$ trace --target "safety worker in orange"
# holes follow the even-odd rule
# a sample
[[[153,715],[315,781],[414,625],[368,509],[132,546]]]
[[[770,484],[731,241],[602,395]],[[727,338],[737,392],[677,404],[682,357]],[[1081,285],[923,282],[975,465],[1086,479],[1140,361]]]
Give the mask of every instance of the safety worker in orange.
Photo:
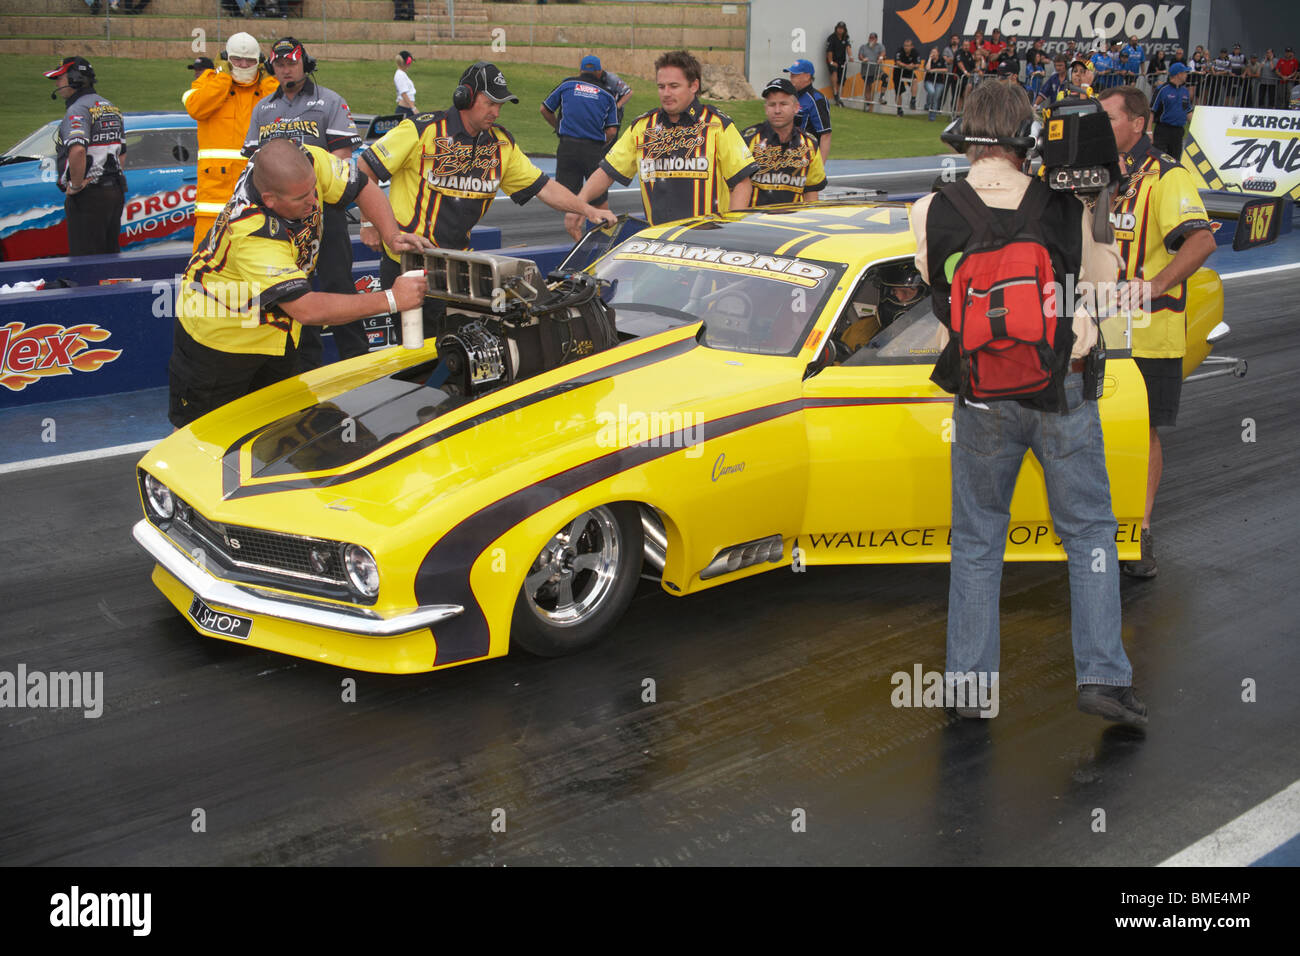
[[[181,99],[188,113],[196,122],[199,148],[194,249],[198,249],[211,226],[230,198],[234,187],[248,160],[241,152],[256,102],[278,90],[278,81],[265,70],[263,56],[257,41],[249,33],[239,32],[230,37],[221,55],[230,64],[230,72],[207,70],[198,75]]]

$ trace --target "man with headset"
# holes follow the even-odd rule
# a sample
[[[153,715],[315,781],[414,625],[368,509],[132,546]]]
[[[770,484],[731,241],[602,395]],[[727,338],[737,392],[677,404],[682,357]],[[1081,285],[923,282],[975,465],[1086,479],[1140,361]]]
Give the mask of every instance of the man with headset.
[[[64,57],[60,66],[43,74],[56,83],[50,99],[64,98],[66,105],[65,116],[55,135],[56,161],[59,188],[65,192],[65,210],[70,257],[120,252],[119,240],[126,182],[122,170],[122,160],[126,153],[122,113],[94,90],[95,74],[89,62],[82,57]]]
[[[425,236],[437,247],[460,250],[469,248],[471,229],[487,211],[499,188],[521,206],[535,195],[552,208],[596,222],[615,222],[615,214],[578,200],[569,190],[540,171],[527,157],[508,131],[496,123],[503,103],[520,101],[509,91],[505,77],[495,65],[479,61],[465,70],[453,95],[452,109],[421,114],[405,120],[358,155],[357,169],[372,181],[390,180],[389,198],[401,231]],[[399,274],[399,255],[365,222],[360,237],[370,249],[382,250],[380,278],[382,288],[390,288]],[[425,336],[433,339],[444,331],[445,302],[429,297],[424,304]]]
[[[209,69],[196,76],[190,88],[181,98],[188,115],[196,120],[199,145],[194,249],[198,248],[228,200],[248,160],[241,151],[254,108],[260,100],[278,88],[278,81],[263,70],[264,57],[256,40],[249,33],[239,32],[230,37],[220,56],[230,63],[230,73]]]
[[[314,82],[315,61],[294,37],[278,39],[272,48],[271,63],[280,87],[255,105],[245,138],[243,154],[251,157],[268,139],[284,138],[323,149],[346,161],[362,142],[347,105],[339,94]],[[345,206],[325,205],[323,234],[315,272],[322,292],[354,295],[351,243]],[[351,358],[369,351],[365,332],[356,323],[332,328],[340,358]],[[299,371],[307,371],[323,364],[319,327],[306,328],[298,347]]]

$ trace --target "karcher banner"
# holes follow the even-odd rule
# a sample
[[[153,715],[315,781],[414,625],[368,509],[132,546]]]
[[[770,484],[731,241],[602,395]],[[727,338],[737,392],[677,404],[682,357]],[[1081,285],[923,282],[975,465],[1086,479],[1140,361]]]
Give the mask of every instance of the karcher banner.
[[[1182,164],[1191,171],[1199,188],[1232,190],[1264,196],[1300,198],[1300,112],[1203,106],[1195,108],[1184,146]]]
[[[1190,2],[1160,2],[1156,0],[1118,0],[1099,2],[1080,0],[884,0],[883,39],[891,54],[910,36],[924,56],[934,45],[942,48],[953,33],[968,41],[978,30],[989,38],[996,27],[1004,37],[1016,36],[1022,50],[1034,40],[1044,39],[1044,50],[1050,54],[1064,50],[1068,40],[1075,40],[1080,49],[1089,50],[1099,35],[1125,43],[1135,35],[1148,57],[1156,51],[1171,53],[1186,43],[1190,25]]]

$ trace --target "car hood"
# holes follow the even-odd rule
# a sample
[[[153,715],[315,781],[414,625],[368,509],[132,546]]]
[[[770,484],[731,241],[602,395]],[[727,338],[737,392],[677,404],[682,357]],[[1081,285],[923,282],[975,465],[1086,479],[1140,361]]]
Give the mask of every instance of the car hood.
[[[230,404],[159,444],[143,463],[211,519],[301,532],[286,515],[301,515],[308,496],[317,507],[390,525],[468,488],[477,502],[489,487],[506,493],[629,444],[673,438],[674,447],[707,438],[707,422],[798,395],[798,359],[719,351],[699,345],[697,323],[633,341],[472,400],[456,399],[424,384],[436,358],[431,348],[412,353],[396,348],[293,379]]]

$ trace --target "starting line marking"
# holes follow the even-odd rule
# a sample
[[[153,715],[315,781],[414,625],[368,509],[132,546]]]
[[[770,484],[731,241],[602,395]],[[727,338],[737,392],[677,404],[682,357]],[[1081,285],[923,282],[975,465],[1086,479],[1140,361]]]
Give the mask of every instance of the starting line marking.
[[[0,464],[0,475],[46,467],[146,452],[156,445],[161,439],[47,457],[9,463]]]
[[[1300,833],[1300,779],[1284,790],[1234,819],[1158,865],[1164,866],[1247,866],[1293,838]]]

